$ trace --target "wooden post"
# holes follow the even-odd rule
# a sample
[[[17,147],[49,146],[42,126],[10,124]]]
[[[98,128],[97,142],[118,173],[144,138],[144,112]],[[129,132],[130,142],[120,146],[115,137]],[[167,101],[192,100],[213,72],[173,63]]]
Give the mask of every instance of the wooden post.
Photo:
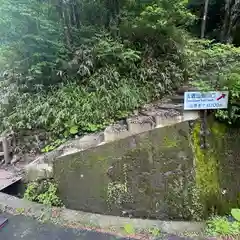
[[[2,137],[2,143],[4,155],[4,158],[5,164],[10,164],[10,156],[8,142],[6,137]]]
[[[207,137],[210,133],[208,129],[207,122],[207,110],[205,109],[206,110],[201,110],[200,112],[201,120],[200,137],[200,142],[201,148],[206,149],[208,148],[209,144],[207,143],[207,139],[206,139]]]

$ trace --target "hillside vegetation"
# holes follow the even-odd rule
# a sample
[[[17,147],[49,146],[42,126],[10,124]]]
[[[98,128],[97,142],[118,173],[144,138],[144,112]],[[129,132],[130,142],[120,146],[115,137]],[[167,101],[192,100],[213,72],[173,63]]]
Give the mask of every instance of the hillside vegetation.
[[[93,132],[101,129],[112,122],[125,117],[133,110],[145,103],[152,101],[172,92],[184,83],[191,81],[205,89],[231,89],[231,103],[228,111],[219,111],[216,116],[230,123],[235,123],[239,120],[240,78],[240,52],[237,31],[239,27],[240,5],[238,1],[232,1],[230,5],[225,5],[225,1],[210,1],[209,10],[206,20],[205,40],[199,38],[204,6],[204,1],[164,0],[55,0],[0,0],[0,62],[1,84],[0,89],[1,109],[0,113],[1,123],[1,131],[10,130],[16,132],[26,129],[31,130],[42,129],[50,134],[50,140],[58,138],[66,139],[78,133]]]

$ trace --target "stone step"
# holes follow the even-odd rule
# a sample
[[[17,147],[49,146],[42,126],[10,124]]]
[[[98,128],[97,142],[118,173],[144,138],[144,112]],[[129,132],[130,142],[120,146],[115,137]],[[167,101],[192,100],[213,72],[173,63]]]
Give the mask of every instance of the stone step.
[[[184,103],[184,96],[182,95],[174,95],[176,96],[172,96],[170,97],[172,102],[175,103]]]
[[[195,87],[189,86],[183,86],[181,87],[175,92],[179,95],[184,95],[185,92],[193,91],[197,91],[199,90]]]
[[[183,121],[188,121],[197,119],[199,117],[197,111],[177,111],[175,108],[171,109],[162,109],[158,108],[160,109],[150,110],[151,111],[146,110],[140,111],[140,115],[131,117],[127,119],[126,124],[121,124],[117,123],[109,126],[105,129],[104,134],[104,143],[110,142],[122,139],[138,134],[152,130],[152,129],[164,127],[173,125]]]
[[[1,191],[9,186],[22,179],[22,176],[18,175],[15,173],[2,169],[0,169],[0,191]]]
[[[184,121],[190,121],[195,120],[200,117],[198,111],[177,111],[176,106],[182,109],[182,104],[174,104],[170,102],[160,102],[156,103],[155,103],[138,111],[139,116],[132,116],[126,119],[126,121],[121,121],[107,127],[104,132],[94,134],[90,134],[78,139],[74,140],[64,146],[60,147],[54,151],[41,156],[33,162],[25,167],[25,181],[35,181],[41,179],[47,179],[53,177],[53,163],[55,159],[62,155],[70,155],[74,153],[97,147],[98,148],[102,145],[115,141],[128,138],[132,136],[137,135],[141,133],[150,131],[154,129],[159,128],[170,126]],[[132,147],[135,148],[134,141]]]
[[[178,103],[169,102],[165,103],[162,103],[158,105],[155,106],[159,109],[167,109],[165,110],[170,109],[168,110],[172,109],[176,110],[180,112],[182,112],[184,107],[184,104],[182,103]]]
[[[49,179],[53,178],[53,164],[51,163],[37,163],[33,162],[25,166],[25,179],[27,182],[31,182],[36,181]]]

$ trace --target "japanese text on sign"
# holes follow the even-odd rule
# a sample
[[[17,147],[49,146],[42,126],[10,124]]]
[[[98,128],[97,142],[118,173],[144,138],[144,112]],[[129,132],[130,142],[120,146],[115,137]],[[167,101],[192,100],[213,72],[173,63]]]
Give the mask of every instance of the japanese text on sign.
[[[213,91],[209,92],[185,92],[184,95],[184,110],[195,110],[214,109],[226,109],[228,106],[228,92],[226,91]]]

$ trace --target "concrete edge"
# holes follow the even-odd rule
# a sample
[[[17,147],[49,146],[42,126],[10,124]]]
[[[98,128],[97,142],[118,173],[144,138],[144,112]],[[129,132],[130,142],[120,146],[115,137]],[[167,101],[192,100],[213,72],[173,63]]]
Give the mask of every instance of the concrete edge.
[[[93,134],[89,134],[82,137],[78,139],[73,140],[68,143],[65,143],[60,146],[52,151],[47,153],[45,153],[39,156],[33,161],[26,166],[34,166],[35,164],[44,163],[48,163],[52,162],[57,158],[63,155],[63,149],[73,144],[74,141],[78,141],[81,142],[84,138],[89,137],[96,135],[102,135],[104,136],[100,140],[90,144],[87,146],[80,148],[76,149],[78,150],[77,152],[85,151],[86,150],[105,144],[109,142],[120,140],[128,137],[140,134],[144,132],[159,128],[170,126],[181,122],[195,120],[199,118],[199,114],[198,111],[184,111],[180,116],[174,117],[169,118],[163,122],[163,118],[162,120],[161,116],[159,121],[158,116],[153,116],[154,121],[154,125],[150,126],[149,122],[148,124],[145,128],[140,124],[136,124],[140,126],[138,126],[138,130],[129,130],[130,127],[127,124],[127,131],[122,134],[116,133],[112,133],[106,134],[106,130],[107,128],[112,126],[113,125],[109,125],[104,131]],[[70,151],[69,153],[65,153],[64,155],[68,155],[72,153]],[[111,137],[107,136],[110,135],[112,134],[115,136],[109,136]],[[126,121],[130,119],[129,117]],[[140,117],[144,117],[146,116],[142,116]],[[82,141],[85,142],[86,140]]]
[[[127,135],[125,131],[122,137],[121,134],[113,139],[109,140],[108,137],[104,136],[104,140],[101,142],[93,146],[88,147],[83,149],[80,149],[74,153],[78,152],[82,152],[88,150],[92,148],[96,148],[97,147],[111,142],[120,140],[133,136],[141,134],[145,132],[151,131],[155,129],[172,126],[179,123],[189,121],[193,121],[198,119],[199,117],[199,111],[186,111],[185,114],[177,116],[177,117],[170,118],[163,124],[157,124],[153,127],[154,126],[147,126],[144,130],[144,128],[140,131],[131,131],[127,130]],[[72,154],[71,151],[70,153],[67,153],[63,156],[66,156]],[[54,158],[57,159],[62,156],[64,155],[60,155]],[[146,124],[150,125],[149,123]],[[108,126],[109,127],[112,125]]]
[[[143,124],[141,123],[132,123],[132,129],[128,129],[129,125],[124,131],[108,133],[104,132],[100,132],[93,134],[86,135],[79,139],[71,141],[71,143],[62,145],[56,149],[48,153],[41,155],[32,162],[28,164],[24,167],[25,172],[24,177],[25,181],[28,182],[44,179],[48,179],[53,177],[53,162],[61,157],[81,152],[107,144],[114,141],[118,141],[129,137],[138,135],[148,131],[152,131],[159,128],[167,127],[183,122],[189,121],[193,121],[199,118],[199,111],[185,111],[182,115],[178,115],[171,118],[165,118],[165,119],[160,116],[160,119],[157,120],[157,116],[155,116],[155,123],[153,126],[151,123],[147,122]],[[77,141],[79,145],[83,144],[81,148],[75,146],[74,148],[70,147],[67,152],[64,152],[64,148],[74,143],[73,141]],[[149,118],[146,116],[140,116],[144,118]],[[107,127],[111,127],[111,125]],[[84,148],[84,144],[86,144]]]
[[[137,232],[141,232],[153,228],[158,228],[162,232],[169,234],[174,234],[179,235],[187,233],[201,234],[203,232],[205,225],[203,222],[194,222],[172,221],[166,221],[142,219],[138,219],[105,215],[90,213],[79,211],[72,210],[64,208],[50,207],[40,204],[32,202],[9,195],[8,194],[0,193],[0,211],[16,215],[23,215],[27,216],[32,217],[40,221],[49,221],[59,225],[66,226],[73,228],[97,228],[104,229],[111,232],[122,232],[126,224],[131,224]]]

